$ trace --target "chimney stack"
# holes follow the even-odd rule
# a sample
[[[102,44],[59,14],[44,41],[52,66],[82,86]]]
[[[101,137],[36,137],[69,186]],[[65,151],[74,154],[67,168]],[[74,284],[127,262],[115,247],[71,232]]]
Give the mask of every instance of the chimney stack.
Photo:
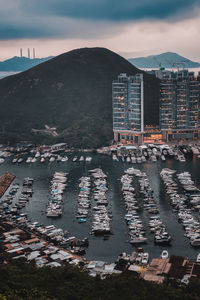
[[[35,48],[33,48],[33,59],[35,59]]]
[[[28,57],[30,60],[30,48],[28,48]]]
[[[22,48],[20,48],[20,57],[24,56],[23,55]]]

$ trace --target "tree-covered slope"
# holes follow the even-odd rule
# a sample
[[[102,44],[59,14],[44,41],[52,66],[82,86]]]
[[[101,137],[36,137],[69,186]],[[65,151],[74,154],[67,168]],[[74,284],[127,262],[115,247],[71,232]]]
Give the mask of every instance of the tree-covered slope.
[[[82,48],[65,53],[24,72],[4,79],[0,80],[0,138],[2,142],[25,140],[40,142],[49,142],[66,141],[70,146],[85,147],[97,147],[109,143],[112,138],[112,82],[121,73],[126,73],[129,75],[133,75],[141,71],[136,68],[126,60],[117,54],[105,48]],[[144,73],[145,89],[145,103],[144,112],[146,124],[158,124],[159,104],[159,81],[154,77]],[[46,135],[37,135],[32,133],[32,129],[43,129],[46,124],[57,129],[58,136],[54,137]]]
[[[25,264],[20,261],[12,261],[14,262],[7,265],[0,265],[0,300],[17,300],[28,299],[43,300],[47,299],[58,300],[56,299],[65,300],[124,300],[196,300],[200,299],[199,295],[200,291],[200,287],[199,282],[193,282],[187,287],[179,287],[175,282],[163,284],[154,284],[137,278],[132,275],[127,274],[117,275],[113,275],[103,280],[98,277],[94,278],[89,277],[86,271],[82,271],[76,267],[70,265],[54,268],[46,267],[38,269],[33,264]]]

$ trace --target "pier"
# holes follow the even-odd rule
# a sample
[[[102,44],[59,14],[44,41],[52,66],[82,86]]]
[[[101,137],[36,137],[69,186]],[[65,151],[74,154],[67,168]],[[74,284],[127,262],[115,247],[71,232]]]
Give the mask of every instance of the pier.
[[[6,191],[10,186],[12,182],[15,178],[15,176],[14,175],[10,173],[7,173],[3,175],[0,178],[0,198],[4,195]]]

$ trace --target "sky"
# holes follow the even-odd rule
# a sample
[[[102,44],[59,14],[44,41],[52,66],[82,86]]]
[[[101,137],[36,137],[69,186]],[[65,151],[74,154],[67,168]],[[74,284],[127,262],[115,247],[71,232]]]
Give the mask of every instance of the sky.
[[[23,50],[23,55],[27,57],[27,48],[35,48],[37,57],[43,57],[60,54],[76,48],[87,47],[105,47],[122,55],[127,58],[144,56],[163,53],[168,51],[175,52],[195,61],[200,61],[200,0],[85,0],[0,0],[0,61],[15,56],[19,56],[21,47]]]

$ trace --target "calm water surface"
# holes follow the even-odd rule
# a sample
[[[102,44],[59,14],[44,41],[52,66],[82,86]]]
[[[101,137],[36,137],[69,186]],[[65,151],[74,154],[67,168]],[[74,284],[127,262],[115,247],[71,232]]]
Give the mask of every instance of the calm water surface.
[[[122,252],[130,253],[136,248],[127,242],[129,237],[127,227],[124,221],[124,216],[125,212],[123,199],[120,190],[120,179],[124,171],[132,164],[113,162],[110,157],[98,155],[92,155],[93,159],[91,163],[69,161],[62,163],[52,162],[54,163],[37,163],[29,165],[25,163],[18,165],[12,165],[10,157],[4,164],[0,165],[0,175],[6,172],[11,172],[16,175],[15,182],[22,183],[24,177],[30,176],[35,179],[33,187],[35,192],[24,210],[28,213],[28,217],[33,221],[38,221],[45,225],[53,224],[58,227],[69,230],[69,236],[75,236],[81,239],[89,235],[89,246],[85,256],[89,259],[95,259],[107,261],[115,261],[118,255]],[[200,249],[193,249],[189,244],[188,240],[184,235],[184,231],[182,226],[177,220],[177,215],[173,212],[165,193],[163,184],[160,177],[160,172],[162,168],[166,167],[174,169],[180,172],[185,171],[189,171],[196,183],[197,187],[200,187],[200,160],[196,157],[184,163],[169,159],[164,162],[148,162],[144,164],[135,164],[134,167],[146,172],[150,180],[151,185],[154,191],[154,195],[159,207],[161,217],[173,239],[172,245],[167,247],[170,254],[182,255],[186,257],[195,258]],[[113,235],[107,240],[103,240],[103,238],[90,235],[91,228],[92,210],[86,223],[79,224],[76,219],[77,198],[79,191],[79,178],[84,175],[88,175],[88,170],[98,167],[101,167],[108,177],[108,181],[109,191],[108,190],[109,207],[113,214],[112,227]],[[64,209],[62,217],[58,219],[47,218],[45,212],[50,186],[49,184],[54,171],[60,171],[69,172],[69,177],[68,186],[63,197],[64,205]],[[166,246],[154,246],[154,235],[148,232],[148,216],[144,210],[140,215],[142,220],[147,229],[148,243],[142,247],[144,250],[150,253],[150,257],[158,257]]]

